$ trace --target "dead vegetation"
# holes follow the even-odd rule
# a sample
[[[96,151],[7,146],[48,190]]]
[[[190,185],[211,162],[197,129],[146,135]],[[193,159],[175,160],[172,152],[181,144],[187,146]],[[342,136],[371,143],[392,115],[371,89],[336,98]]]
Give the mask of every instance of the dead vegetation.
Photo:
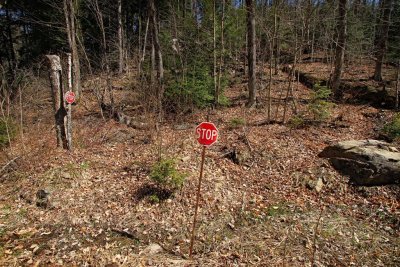
[[[193,259],[188,259],[189,242],[201,150],[194,137],[194,126],[206,117],[206,111],[195,112],[178,121],[166,121],[162,126],[162,155],[175,159],[179,170],[189,174],[182,188],[158,203],[152,202],[146,197],[152,190],[149,172],[157,159],[158,143],[153,128],[139,130],[111,120],[102,120],[95,97],[89,86],[84,89],[82,102],[73,108],[74,152],[57,150],[53,131],[50,102],[41,100],[50,97],[48,88],[43,85],[35,98],[26,90],[24,103],[34,103],[24,110],[24,140],[15,140],[9,148],[3,150],[0,192],[0,265],[62,266],[67,265],[122,266],[359,266],[398,266],[400,262],[399,239],[400,211],[398,186],[370,187],[353,187],[348,184],[348,179],[335,172],[326,161],[318,157],[318,153],[328,144],[347,139],[364,139],[376,137],[376,124],[391,115],[392,111],[384,111],[364,105],[338,104],[332,108],[331,119],[325,123],[308,125],[295,129],[286,124],[270,123],[253,127],[255,122],[265,120],[266,108],[242,109],[245,99],[240,98],[244,84],[237,84],[227,90],[227,96],[236,101],[236,105],[216,110],[209,117],[219,128],[220,138],[217,144],[208,149],[200,203],[198,227]],[[295,85],[294,95],[298,102],[298,112],[305,111],[311,93],[304,85]],[[130,116],[140,116],[146,123],[155,124],[151,112],[134,108],[136,103],[128,103]],[[273,81],[273,97],[277,99],[287,85],[286,73],[282,73]],[[141,89],[136,88],[115,91],[115,103],[121,103]],[[38,190],[48,191],[49,205],[45,207],[35,205]],[[283,110],[282,104],[276,117],[273,107],[274,120],[280,122]],[[339,118],[348,127],[336,127],[335,119]],[[316,184],[320,179],[323,183],[321,189],[316,190]],[[235,151],[235,157],[226,157],[226,153]],[[287,118],[292,116],[294,110],[290,106]],[[119,81],[114,81],[116,87],[120,87]]]

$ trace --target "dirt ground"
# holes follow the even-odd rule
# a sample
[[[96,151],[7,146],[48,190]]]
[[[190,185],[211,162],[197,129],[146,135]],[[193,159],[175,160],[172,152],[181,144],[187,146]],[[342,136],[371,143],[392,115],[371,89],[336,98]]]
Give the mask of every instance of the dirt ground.
[[[400,192],[398,186],[367,187],[354,187],[348,183],[348,178],[337,173],[326,160],[317,157],[324,147],[341,140],[376,138],[381,124],[393,115],[393,111],[377,109],[364,105],[337,104],[332,107],[330,119],[326,123],[310,125],[296,129],[287,124],[278,123],[254,126],[255,122],[266,120],[266,106],[250,109],[243,108],[246,83],[238,82],[226,90],[226,94],[232,105],[211,111],[210,118],[219,128],[219,142],[207,149],[195,247],[193,258],[189,259],[188,255],[200,161],[201,147],[194,138],[194,127],[206,118],[207,111],[198,111],[175,120],[166,120],[162,126],[162,156],[176,161],[179,170],[189,174],[183,187],[172,196],[156,204],[150,202],[147,193],[155,188],[148,175],[157,158],[158,144],[155,129],[137,130],[101,117],[89,83],[84,89],[84,100],[73,110],[74,152],[57,149],[48,84],[38,79],[24,94],[23,121],[25,131],[2,152],[2,166],[13,160],[2,172],[0,179],[0,266],[311,266],[400,266]],[[294,84],[294,93],[298,111],[306,112],[311,90],[300,84]],[[272,92],[275,100],[284,93],[288,84],[286,73],[274,77]],[[43,189],[49,192],[50,206],[44,209],[35,205],[36,191]],[[128,99],[141,89],[136,87],[116,91],[117,102]],[[272,118],[279,122],[282,118],[284,102],[276,109],[278,101],[273,101]],[[242,156],[242,164],[237,164],[223,155],[234,149]],[[320,192],[307,185],[321,177],[325,183]],[[260,100],[266,97],[265,83],[260,85]],[[290,101],[286,121],[292,116],[293,106]],[[161,245],[160,251],[153,252],[150,245]],[[235,119],[244,120],[244,124],[234,124]],[[125,84],[116,77],[113,84]]]

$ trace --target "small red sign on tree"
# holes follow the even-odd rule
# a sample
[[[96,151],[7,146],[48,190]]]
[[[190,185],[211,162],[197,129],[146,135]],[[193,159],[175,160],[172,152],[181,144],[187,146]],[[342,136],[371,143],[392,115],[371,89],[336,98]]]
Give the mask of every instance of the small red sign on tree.
[[[67,91],[65,95],[65,101],[69,104],[71,104],[75,102],[75,93],[72,91]]]
[[[209,146],[216,142],[218,138],[218,130],[214,124],[210,122],[201,122],[196,128],[197,139],[200,144],[205,146]]]

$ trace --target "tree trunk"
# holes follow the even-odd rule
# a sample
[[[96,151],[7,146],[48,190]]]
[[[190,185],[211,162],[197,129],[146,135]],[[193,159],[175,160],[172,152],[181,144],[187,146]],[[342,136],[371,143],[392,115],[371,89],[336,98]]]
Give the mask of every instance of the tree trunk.
[[[335,68],[333,74],[331,83],[331,87],[333,91],[335,99],[339,100],[343,97],[343,93],[340,88],[341,77],[343,66],[344,61],[345,47],[347,31],[346,19],[347,13],[347,0],[339,0],[339,11],[337,19],[337,24],[338,36],[335,55]]]
[[[151,57],[151,61],[150,84],[153,87],[155,83],[156,69],[156,63],[155,48],[153,39],[152,37],[152,42]]]
[[[221,28],[221,46],[219,64],[218,77],[216,95],[216,105],[218,105],[220,101],[219,102],[219,97],[221,93],[221,84],[222,70],[224,51],[224,30],[225,10],[225,0],[222,0],[222,9]]]
[[[396,82],[396,87],[395,85],[396,91],[395,89],[396,93],[395,108],[397,111],[399,108],[399,87],[400,71],[400,60],[399,60],[397,65]]]
[[[146,52],[147,39],[148,33],[149,22],[149,18],[148,16],[147,20],[145,32],[143,44],[143,47],[141,55],[139,59],[138,69],[138,73],[139,79],[141,76],[141,66],[144,61]],[[140,39],[140,33],[139,35],[139,41]],[[139,46],[139,51],[140,49],[140,44]],[[139,53],[140,55],[140,52]]]
[[[64,0],[64,13],[66,21],[66,27],[69,45],[72,56],[72,65],[73,75],[72,79],[73,83],[73,88],[77,98],[79,98],[81,94],[81,87],[80,66],[78,50],[76,40],[76,36],[75,15],[75,11],[74,4],[73,0]]]
[[[123,34],[122,15],[122,0],[118,0],[118,41],[119,59],[119,74],[123,74],[122,73],[124,70],[124,58],[123,39]]]
[[[14,43],[12,33],[11,24],[11,20],[8,7],[5,8],[7,23],[7,37],[9,45],[9,51],[10,59],[9,64],[10,70],[13,75],[13,77],[15,76],[16,66],[17,66],[16,55],[14,48]]]
[[[105,105],[104,100],[105,92],[108,91],[110,102],[109,117],[110,117],[114,116],[115,112],[114,101],[110,70],[109,62],[107,56],[107,46],[105,30],[103,16],[100,9],[99,5],[98,0],[94,0],[93,5],[95,12],[97,22],[100,29],[101,34],[102,38],[101,46],[102,50],[102,66],[103,72],[105,67],[106,76],[106,80],[107,86],[103,93],[102,94],[99,101],[100,102],[100,106],[104,106]]]
[[[386,53],[388,34],[389,30],[391,13],[393,5],[393,0],[381,0],[383,1],[381,5],[380,16],[378,16],[379,21],[377,23],[378,27],[376,43],[376,58],[374,75],[373,79],[376,81],[382,81],[382,68],[384,57]]]
[[[149,3],[149,15],[151,27],[152,38],[154,46],[155,52],[155,57],[157,72],[157,77],[158,81],[157,92],[158,106],[159,112],[161,115],[162,109],[162,105],[161,107],[164,91],[163,82],[164,72],[162,55],[160,43],[158,33],[158,25],[155,5],[154,0],[150,0]]]
[[[247,104],[247,107],[253,107],[256,101],[256,42],[255,37],[256,39],[255,26],[255,19],[254,0],[246,0],[247,14],[247,21],[248,43],[248,84],[249,96]]]
[[[280,1],[274,1],[274,30],[275,50],[275,70],[274,74],[278,76],[279,70],[280,50],[280,40],[279,36],[280,26],[280,17],[277,12],[279,11],[277,11],[279,7]]]
[[[57,146],[66,149],[68,148],[66,133],[65,123],[65,119],[67,112],[64,106],[64,102],[63,98],[64,94],[62,86],[62,75],[61,77],[62,70],[59,56],[53,55],[46,55],[49,62],[49,76],[50,80],[54,114],[55,118],[55,124],[57,140]]]
[[[64,119],[66,131],[67,145],[68,149],[72,151],[72,105],[68,103],[67,106],[68,107],[67,111],[67,115]],[[67,54],[68,60],[67,59],[68,65],[67,76],[68,80],[68,90],[72,92],[72,57],[70,53]]]
[[[216,105],[218,102],[218,97],[217,78],[217,64],[216,45],[216,0],[213,0],[213,71],[214,91],[214,101]]]

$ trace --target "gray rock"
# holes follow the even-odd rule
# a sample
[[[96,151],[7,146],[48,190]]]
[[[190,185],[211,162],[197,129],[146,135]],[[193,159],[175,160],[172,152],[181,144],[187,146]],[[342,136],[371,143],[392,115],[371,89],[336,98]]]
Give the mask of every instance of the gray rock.
[[[316,183],[315,186],[315,188],[313,189],[317,190],[315,191],[319,193],[322,189],[322,188],[324,185],[323,180],[320,178],[319,178]]]
[[[396,148],[392,147],[388,143],[376,140],[351,140],[349,141],[344,141],[334,145],[326,147],[319,155],[320,157],[329,158],[330,163],[341,173],[350,176],[351,182],[358,185],[364,185],[369,186],[391,184],[400,184],[400,154]]]
[[[41,189],[37,191],[36,196],[36,206],[42,208],[48,208],[50,207],[49,194],[51,194],[47,191],[43,189]]]
[[[308,189],[315,190],[318,194],[321,191],[324,185],[322,178],[318,178],[317,180],[313,180],[309,178],[305,180],[305,184]]]
[[[161,253],[163,250],[163,249],[159,244],[153,243],[148,246],[142,251],[140,253],[141,255],[145,255],[150,256]]]

